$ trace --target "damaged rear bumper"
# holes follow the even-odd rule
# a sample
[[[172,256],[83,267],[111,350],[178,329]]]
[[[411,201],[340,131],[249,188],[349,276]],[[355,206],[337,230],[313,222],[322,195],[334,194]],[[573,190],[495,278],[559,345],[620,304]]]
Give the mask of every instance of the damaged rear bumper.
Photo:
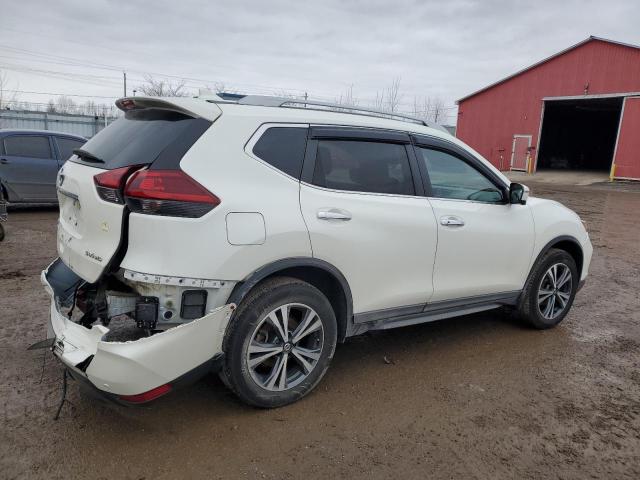
[[[52,351],[69,370],[73,377],[95,388],[100,393],[113,399],[127,400],[136,397],[135,403],[145,402],[145,394],[162,388],[165,393],[209,371],[223,358],[222,345],[225,330],[235,306],[231,303],[218,308],[203,317],[154,335],[133,341],[119,342],[109,342],[102,340],[110,330],[102,325],[93,325],[90,329],[72,321],[60,312],[60,305],[69,301],[68,293],[73,291],[73,283],[80,280],[58,259],[42,272],[41,280],[50,298],[50,336],[56,336]]]

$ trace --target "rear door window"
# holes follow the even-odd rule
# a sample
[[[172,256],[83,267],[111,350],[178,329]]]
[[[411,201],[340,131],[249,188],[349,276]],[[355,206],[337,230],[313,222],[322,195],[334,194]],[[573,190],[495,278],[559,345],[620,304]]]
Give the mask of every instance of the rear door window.
[[[53,158],[51,151],[49,136],[23,135],[6,136],[3,141],[6,156],[11,156],[35,158]]]
[[[267,129],[257,142],[253,148],[253,153],[259,158],[281,171],[297,179],[300,178],[305,151],[307,138],[307,128],[299,127],[272,127]]]
[[[408,156],[404,145],[391,143],[345,140],[319,140],[317,150],[313,180],[313,184],[326,188],[349,191],[409,195],[414,195],[415,193]]]
[[[193,118],[178,112],[159,109],[128,110],[124,117],[117,120],[104,129],[82,146],[79,158],[75,156],[74,161],[101,168],[112,169],[128,166],[149,164],[154,162],[165,150],[169,150],[167,161],[177,166],[182,156],[211,124],[208,120]]]
[[[55,138],[60,156],[60,160],[63,162],[69,159],[73,155],[73,151],[81,147],[85,142],[81,140],[65,137],[55,137]]]

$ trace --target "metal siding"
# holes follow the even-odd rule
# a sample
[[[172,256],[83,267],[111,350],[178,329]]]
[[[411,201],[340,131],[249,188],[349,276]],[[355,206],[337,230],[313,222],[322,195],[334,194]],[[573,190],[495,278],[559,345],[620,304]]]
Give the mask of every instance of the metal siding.
[[[11,129],[28,129],[49,130],[83,136],[88,139],[104,128],[105,122],[104,117],[97,117],[85,115],[61,114],[42,112],[36,112],[5,110],[0,110],[0,128]],[[107,117],[107,124],[111,123],[116,119]]]
[[[618,178],[631,178],[640,179],[640,97],[630,97],[625,100],[624,111],[619,133],[614,161],[615,167],[614,177]]]
[[[495,151],[501,147],[510,152],[514,134],[531,134],[533,147],[538,144],[541,111],[544,97],[584,95],[585,84],[589,84],[588,95],[599,94],[633,92],[640,92],[640,49],[609,43],[594,39],[506,81],[460,102],[457,129],[457,136],[499,167]],[[532,161],[536,161],[538,151],[532,151]]]

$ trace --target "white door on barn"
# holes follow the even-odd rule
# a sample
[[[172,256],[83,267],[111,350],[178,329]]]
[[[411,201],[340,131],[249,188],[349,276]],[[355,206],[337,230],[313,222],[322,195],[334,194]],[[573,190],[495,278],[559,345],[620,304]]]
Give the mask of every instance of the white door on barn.
[[[511,163],[511,170],[523,171],[527,171],[528,165],[528,155],[529,157],[532,139],[532,135],[525,135],[517,134],[513,136]]]

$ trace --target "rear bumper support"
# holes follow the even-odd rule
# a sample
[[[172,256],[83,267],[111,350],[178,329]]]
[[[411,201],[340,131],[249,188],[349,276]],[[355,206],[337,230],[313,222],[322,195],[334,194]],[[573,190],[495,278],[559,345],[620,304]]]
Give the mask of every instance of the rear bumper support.
[[[70,284],[60,280],[64,275],[66,267],[62,262],[56,261],[41,273],[41,280],[51,299],[50,312],[50,331],[56,339],[53,346],[53,352],[68,369],[74,378],[85,380],[102,394],[108,397],[123,395],[136,395],[169,383],[174,387],[203,372],[207,372],[221,362],[224,333],[235,306],[230,304],[217,308],[201,318],[142,339],[122,342],[106,342],[102,340],[110,329],[98,324],[87,328],[70,320],[60,312],[61,301],[69,298],[65,295],[79,278],[71,272],[67,279]]]

